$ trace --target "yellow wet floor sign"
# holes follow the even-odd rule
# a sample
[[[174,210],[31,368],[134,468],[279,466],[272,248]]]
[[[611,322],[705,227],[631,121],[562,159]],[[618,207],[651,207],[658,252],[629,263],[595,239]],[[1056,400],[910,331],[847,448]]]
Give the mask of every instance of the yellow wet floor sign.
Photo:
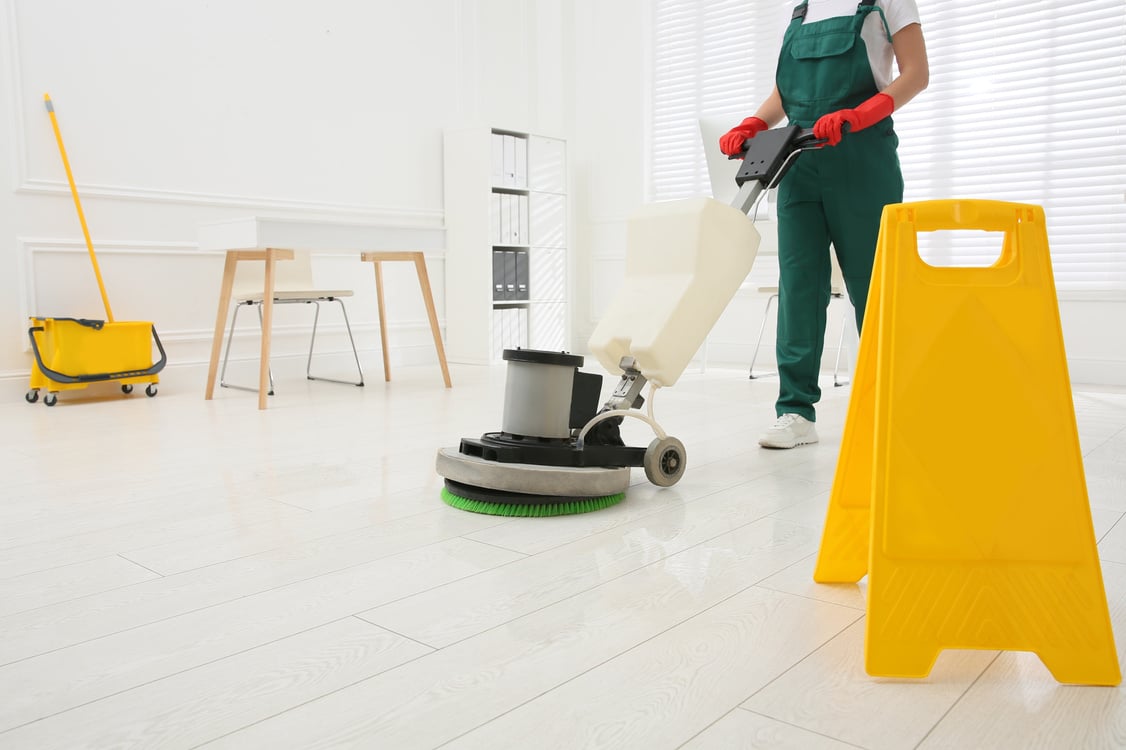
[[[1043,209],[1037,206],[991,201],[952,200],[890,205],[884,211],[867,313],[841,450],[815,576],[818,582],[854,582],[869,574],[866,650],[866,671],[877,676],[926,677],[942,648],[1032,651],[1061,683],[1115,685],[1121,680],[1093,529],[1050,261]],[[918,256],[917,232],[961,229],[1005,233],[1000,257],[991,267],[934,267]]]

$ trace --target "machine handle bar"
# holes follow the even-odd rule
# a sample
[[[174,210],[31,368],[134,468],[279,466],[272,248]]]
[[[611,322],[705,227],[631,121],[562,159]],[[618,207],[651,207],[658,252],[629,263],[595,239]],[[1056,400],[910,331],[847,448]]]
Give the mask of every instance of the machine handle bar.
[[[801,130],[794,140],[792,145],[798,150],[808,150],[820,148],[827,143],[827,139],[818,139],[813,133],[812,127]],[[729,155],[728,160],[742,159],[750,147],[753,140],[749,138],[744,141],[740,153]],[[849,127],[847,123],[842,127],[843,132],[847,132]]]

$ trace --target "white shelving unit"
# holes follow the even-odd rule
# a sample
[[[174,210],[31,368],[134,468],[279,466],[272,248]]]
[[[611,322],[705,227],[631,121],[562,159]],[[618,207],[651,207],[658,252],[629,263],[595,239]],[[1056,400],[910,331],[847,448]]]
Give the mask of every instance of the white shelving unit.
[[[444,137],[446,250],[446,352],[449,362],[484,364],[500,361],[503,349],[518,347],[558,351],[568,349],[568,225],[566,145],[563,140],[517,131],[492,128],[447,130]]]

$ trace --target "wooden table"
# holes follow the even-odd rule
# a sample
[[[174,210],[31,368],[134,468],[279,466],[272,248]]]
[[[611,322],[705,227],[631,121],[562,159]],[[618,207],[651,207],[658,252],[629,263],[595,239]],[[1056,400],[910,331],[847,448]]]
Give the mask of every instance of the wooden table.
[[[374,263],[384,361],[385,379],[390,380],[388,358],[381,267],[383,261],[409,261],[415,263],[446,387],[451,385],[424,260],[424,252],[444,249],[445,230],[368,223],[259,217],[247,217],[228,221],[199,225],[198,232],[200,250],[225,251],[225,263],[211,351],[205,395],[206,400],[212,399],[237,264],[241,261],[264,261],[262,324],[258,407],[265,410],[267,403],[270,349],[276,261],[293,259],[294,251],[333,252],[359,251],[362,260]]]

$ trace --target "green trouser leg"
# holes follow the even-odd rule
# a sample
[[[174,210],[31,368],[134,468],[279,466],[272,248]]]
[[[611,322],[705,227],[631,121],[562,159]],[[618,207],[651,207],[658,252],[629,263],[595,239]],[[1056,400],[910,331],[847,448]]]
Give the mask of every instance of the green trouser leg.
[[[903,183],[895,150],[897,142],[890,120],[864,131],[846,135],[840,145],[802,154],[783,181],[779,191],[779,263],[780,279],[776,352],[780,382],[776,414],[796,413],[814,422],[816,405],[821,395],[818,379],[823,351],[831,281],[830,244],[835,249],[849,297],[855,309],[858,330],[862,327],[883,206],[902,201]]]
[[[828,253],[831,242],[828,223],[820,199],[819,161],[817,152],[806,152],[798,159],[780,186],[778,208],[779,256],[779,287],[776,350],[780,389],[776,407],[777,414],[796,413],[814,422],[815,416],[814,404],[821,398],[818,380],[830,290],[831,266]]]

